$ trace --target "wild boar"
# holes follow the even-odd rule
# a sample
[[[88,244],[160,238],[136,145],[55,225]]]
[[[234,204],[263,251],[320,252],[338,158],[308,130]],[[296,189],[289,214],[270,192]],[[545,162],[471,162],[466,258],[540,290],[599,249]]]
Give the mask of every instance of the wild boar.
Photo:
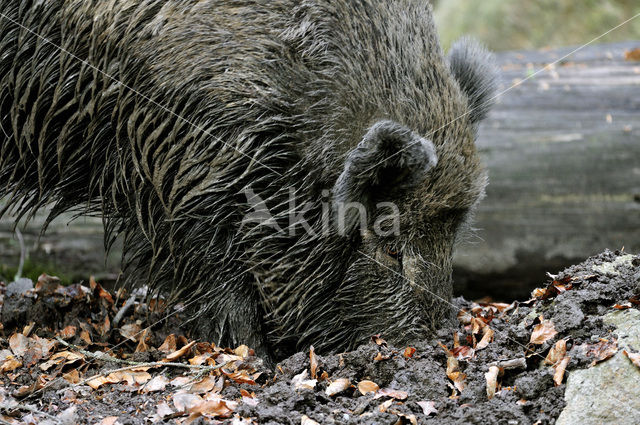
[[[0,197],[5,197],[5,210],[19,217],[51,205],[50,219],[66,211],[103,216],[107,247],[119,236],[124,244],[123,268],[126,281],[149,284],[154,293],[189,307],[195,333],[221,344],[248,344],[261,354],[277,355],[313,344],[319,350],[346,350],[380,332],[396,343],[427,335],[451,314],[453,247],[484,191],[487,179],[474,144],[478,125],[489,109],[495,86],[495,70],[490,53],[470,40],[459,41],[445,57],[438,40],[429,3],[423,0],[376,1],[372,0],[180,0],[0,0]]]

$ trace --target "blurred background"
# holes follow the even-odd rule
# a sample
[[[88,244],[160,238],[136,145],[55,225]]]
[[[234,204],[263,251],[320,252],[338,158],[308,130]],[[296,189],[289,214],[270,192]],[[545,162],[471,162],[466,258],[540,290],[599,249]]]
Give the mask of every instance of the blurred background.
[[[554,273],[606,249],[640,253],[640,17],[635,18],[570,56],[573,51],[640,13],[640,0],[439,0],[434,2],[436,22],[444,49],[462,35],[471,35],[494,51],[502,73],[496,107],[480,128],[478,146],[489,169],[490,181],[486,197],[477,215],[476,234],[458,249],[454,277],[459,292],[473,299],[487,294],[498,299],[527,298],[530,290],[544,281],[546,272]]]
[[[501,76],[496,106],[479,130],[478,147],[489,170],[490,184],[477,216],[476,231],[457,250],[454,275],[457,293],[475,299],[488,295],[497,300],[523,299],[546,279],[546,272],[555,273],[568,266],[607,249],[640,253],[640,16],[577,52],[570,53],[640,12],[640,0],[435,0],[434,5],[436,21],[444,49],[462,35],[471,35],[495,51]],[[0,280],[11,280],[19,267],[21,247],[26,251],[23,275],[35,279],[42,272],[59,275],[66,282],[84,280],[92,273],[105,283],[118,275],[120,249],[116,246],[105,262],[100,218],[80,218],[67,225],[73,216],[69,215],[54,221],[45,235],[37,237],[44,216],[36,216],[27,227],[21,225],[23,244],[13,232],[11,218],[0,219]]]
[[[454,40],[463,34],[469,34],[481,41],[491,49],[495,51],[581,45],[599,36],[640,12],[640,1],[636,0],[457,0],[432,0],[435,16],[443,47],[448,48]],[[631,40],[640,40],[640,19],[635,19],[597,41],[601,43]]]

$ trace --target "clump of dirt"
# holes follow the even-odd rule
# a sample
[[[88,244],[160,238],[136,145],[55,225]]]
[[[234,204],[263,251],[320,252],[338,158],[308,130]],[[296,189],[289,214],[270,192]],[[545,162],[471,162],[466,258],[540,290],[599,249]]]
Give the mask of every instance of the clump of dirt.
[[[472,302],[457,297],[452,305],[458,319],[457,324],[442,328],[432,340],[417,341],[407,347],[396,347],[384,340],[384,335],[374,335],[370,342],[351,352],[337,354],[317,353],[313,350],[294,354],[269,371],[247,346],[226,350],[209,343],[188,341],[180,327],[180,310],[165,311],[159,303],[150,306],[138,299],[111,325],[125,304],[92,281],[89,289],[82,286],[61,288],[45,277],[33,289],[24,281],[8,285],[4,293],[3,319],[5,336],[0,342],[0,367],[5,374],[0,399],[1,418],[7,422],[72,418],[72,422],[139,424],[172,420],[180,424],[201,421],[272,424],[302,424],[500,423],[537,424],[553,423],[563,409],[566,377],[573,370],[607,360],[618,351],[614,329],[604,324],[601,317],[610,311],[640,307],[640,257],[608,251],[553,276],[527,300],[510,303]],[[98,354],[106,352],[112,357],[106,359]]]

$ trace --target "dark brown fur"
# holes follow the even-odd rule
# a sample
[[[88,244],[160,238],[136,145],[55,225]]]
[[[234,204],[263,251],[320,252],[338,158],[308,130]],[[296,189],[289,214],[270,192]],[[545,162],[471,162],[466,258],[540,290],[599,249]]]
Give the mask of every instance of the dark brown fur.
[[[104,216],[107,246],[120,234],[124,240],[126,274],[132,282],[150,283],[155,291],[184,302],[196,299],[196,327],[203,335],[225,344],[246,343],[265,353],[277,347],[315,345],[321,349],[347,349],[380,332],[399,342],[428,332],[449,315],[451,259],[455,239],[483,192],[486,180],[474,146],[475,132],[493,89],[494,70],[487,52],[466,40],[453,48],[450,64],[440,49],[428,4],[424,1],[306,1],[0,0],[0,85],[0,195],[16,215],[30,214],[52,203],[52,218],[67,210]],[[391,201],[401,209],[399,237],[381,237],[370,231],[288,232],[241,221],[251,209],[244,192],[249,188],[261,197],[284,230],[293,206],[288,202],[290,188],[295,188],[297,208],[309,201],[311,207],[304,217],[313,229],[320,230],[324,189],[330,191],[329,200],[364,202],[373,215],[376,202]],[[402,258],[387,255],[389,245],[401,251]]]

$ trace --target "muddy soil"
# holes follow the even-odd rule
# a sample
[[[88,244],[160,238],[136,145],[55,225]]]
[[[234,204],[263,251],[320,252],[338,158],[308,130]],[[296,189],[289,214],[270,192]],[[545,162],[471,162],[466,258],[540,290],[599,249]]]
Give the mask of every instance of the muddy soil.
[[[336,354],[299,352],[270,369],[247,351],[233,370],[247,369],[255,381],[234,379],[232,372],[216,371],[217,386],[206,394],[169,385],[146,393],[147,382],[110,383],[94,388],[82,381],[73,383],[65,373],[76,367],[82,379],[123,366],[87,356],[82,366],[72,365],[58,370],[59,375],[44,374],[41,365],[54,351],[104,351],[113,346],[118,358],[141,362],[159,361],[167,355],[158,349],[169,334],[182,335],[180,314],[155,324],[141,344],[116,327],[105,330],[105,316],[112,319],[122,300],[109,307],[99,285],[83,296],[33,297],[18,282],[5,286],[2,319],[4,326],[0,347],[5,363],[15,348],[9,341],[16,331],[25,333],[24,326],[35,321],[30,334],[56,341],[56,348],[36,362],[21,358],[22,365],[0,374],[0,411],[3,421],[11,423],[101,423],[142,424],[149,423],[382,424],[422,423],[427,424],[552,424],[563,409],[566,377],[575,369],[581,369],[608,358],[599,349],[617,340],[612,328],[602,323],[601,316],[616,309],[640,308],[640,257],[608,251],[549,278],[530,300],[510,303],[476,303],[459,298],[453,301],[458,321],[441,329],[435,338],[416,342],[407,347],[395,347],[381,335],[352,352]],[[119,326],[137,324],[141,329],[159,319],[140,302]],[[212,410],[188,408],[181,401],[191,392],[218,404]],[[91,343],[80,333],[66,339],[69,347],[53,339],[63,328],[73,325],[90,333]],[[152,367],[146,371],[153,377],[164,376],[169,380],[190,372],[175,367]],[[198,354],[195,346],[178,361],[191,362]],[[217,362],[235,352],[216,350],[213,355]],[[566,347],[557,359],[552,358],[551,348]],[[226,400],[226,410],[220,408],[220,400]],[[191,375],[193,382],[204,378]],[[93,323],[90,330],[82,323]]]

